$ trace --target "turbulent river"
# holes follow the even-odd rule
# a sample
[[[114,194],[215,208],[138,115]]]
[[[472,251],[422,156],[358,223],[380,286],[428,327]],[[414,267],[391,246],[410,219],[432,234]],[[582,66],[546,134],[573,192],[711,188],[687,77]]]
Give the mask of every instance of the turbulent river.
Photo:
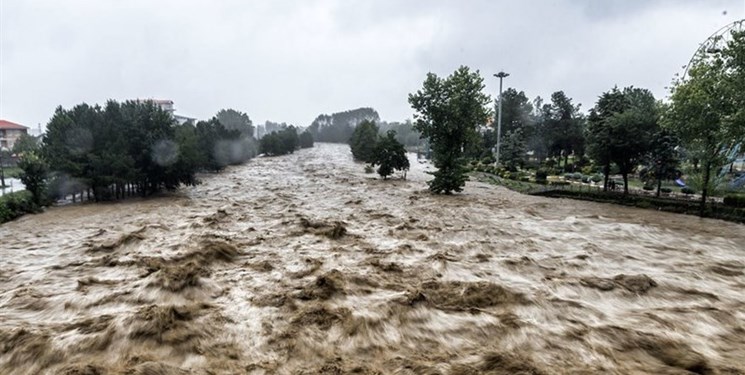
[[[525,196],[494,186],[469,181],[462,195],[434,196],[426,191],[426,165],[413,161],[407,180],[382,181],[364,173],[362,165],[353,163],[347,145],[320,144],[284,157],[256,159],[218,174],[202,176],[203,184],[159,197],[108,204],[84,204],[53,208],[0,226],[0,373],[5,374],[436,374],[745,374],[745,226],[714,220],[594,203]]]

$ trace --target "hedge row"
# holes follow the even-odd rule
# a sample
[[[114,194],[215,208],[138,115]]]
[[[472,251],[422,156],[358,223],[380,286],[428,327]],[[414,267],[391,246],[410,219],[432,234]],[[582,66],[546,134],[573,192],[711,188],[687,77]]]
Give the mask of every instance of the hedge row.
[[[10,221],[27,213],[37,212],[40,208],[34,204],[32,194],[26,190],[7,194],[0,197],[0,223],[4,223]]]

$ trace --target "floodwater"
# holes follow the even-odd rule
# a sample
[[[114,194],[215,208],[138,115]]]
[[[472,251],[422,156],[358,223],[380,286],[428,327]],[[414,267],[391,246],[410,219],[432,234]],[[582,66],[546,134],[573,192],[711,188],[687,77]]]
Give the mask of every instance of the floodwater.
[[[322,144],[289,156],[257,159],[219,174],[202,176],[204,184],[161,197],[108,204],[88,204],[59,207],[0,226],[0,374],[477,374],[744,374],[745,366],[745,226],[713,220],[594,203],[525,196],[497,187],[469,181],[463,195],[433,196],[426,191],[426,165],[414,161],[407,180],[382,181],[364,173],[362,165],[353,163],[347,146]]]

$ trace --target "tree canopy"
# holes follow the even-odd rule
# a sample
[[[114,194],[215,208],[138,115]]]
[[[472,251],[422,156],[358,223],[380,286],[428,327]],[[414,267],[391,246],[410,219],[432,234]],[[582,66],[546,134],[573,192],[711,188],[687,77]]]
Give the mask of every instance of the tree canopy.
[[[381,137],[376,143],[374,150],[374,156],[370,162],[374,166],[380,166],[377,170],[378,174],[385,179],[392,174],[396,170],[404,171],[409,169],[410,165],[404,146],[396,140],[396,132],[390,129],[385,136]]]
[[[371,121],[365,120],[356,127],[349,140],[351,151],[355,160],[371,163],[375,157],[376,145],[379,136],[378,134],[379,130],[377,125]]]
[[[665,122],[679,138],[689,155],[698,161],[698,167],[695,171],[701,182],[701,213],[703,214],[707,197],[714,188],[712,174],[716,174],[723,166],[729,162],[728,157],[733,149],[745,138],[745,74],[745,33],[733,32],[732,39],[723,49],[707,51],[694,66],[689,67],[688,76],[673,83],[670,108],[666,115]]]
[[[491,101],[490,97],[483,93],[484,81],[478,71],[472,72],[468,67],[462,66],[446,78],[441,78],[432,73],[428,74],[421,89],[409,96],[409,102],[415,111],[415,129],[431,142],[433,154],[433,161],[437,171],[433,172],[434,180],[429,182],[430,191],[448,194],[461,191],[467,178],[463,162],[463,151],[476,137],[476,127],[487,124],[490,113],[488,106]]]

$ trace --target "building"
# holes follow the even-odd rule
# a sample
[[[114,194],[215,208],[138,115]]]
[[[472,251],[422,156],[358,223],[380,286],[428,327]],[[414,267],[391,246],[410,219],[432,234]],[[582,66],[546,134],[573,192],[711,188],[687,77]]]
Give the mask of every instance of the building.
[[[179,124],[183,124],[187,122],[196,122],[197,119],[186,116],[180,115],[175,113],[174,103],[172,100],[164,99],[137,99],[136,102],[139,103],[144,103],[151,102],[159,106],[163,110],[171,115]]]
[[[28,128],[22,125],[18,124],[5,120],[0,119],[0,148],[5,149],[12,150],[16,141],[24,134],[28,134]]]

